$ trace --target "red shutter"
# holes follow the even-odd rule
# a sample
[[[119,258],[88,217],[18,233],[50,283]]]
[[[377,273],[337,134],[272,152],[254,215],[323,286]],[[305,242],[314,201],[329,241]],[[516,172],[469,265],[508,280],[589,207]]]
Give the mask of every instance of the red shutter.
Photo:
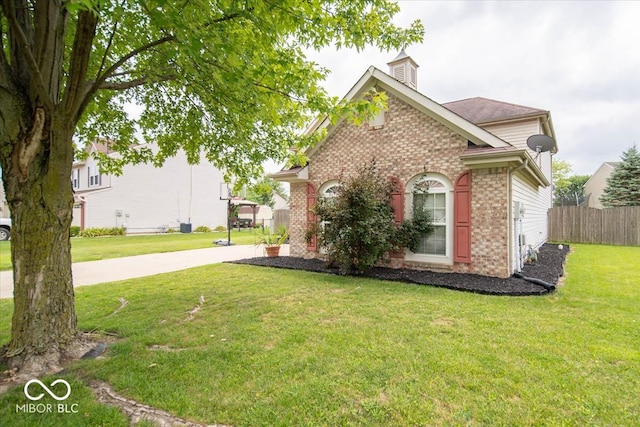
[[[404,219],[404,199],[403,188],[402,184],[399,179],[394,177],[389,177],[393,187],[392,193],[391,204],[394,214],[394,219],[396,224],[402,223]]]
[[[307,183],[307,224],[307,229],[310,230],[314,228],[317,222],[317,218],[313,211],[315,207],[317,199],[317,193],[315,188],[311,183]],[[314,234],[311,239],[311,240],[307,245],[307,250],[317,252],[317,236]]]
[[[471,188],[471,171],[467,171],[460,175],[455,182],[454,195],[454,262],[467,263],[471,263],[471,197],[472,193]]]
[[[401,224],[404,219],[404,193],[403,186],[400,180],[394,177],[389,177],[392,184],[391,204],[394,214],[394,220],[396,224]],[[396,252],[390,252],[390,258],[404,258],[404,250],[400,250]]]

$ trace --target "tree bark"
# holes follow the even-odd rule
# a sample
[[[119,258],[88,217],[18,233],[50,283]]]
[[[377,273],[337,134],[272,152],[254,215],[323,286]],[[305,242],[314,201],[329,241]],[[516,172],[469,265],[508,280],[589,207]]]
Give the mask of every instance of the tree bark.
[[[73,208],[73,196],[70,179],[73,157],[72,141],[73,129],[61,115],[49,114],[41,106],[32,111],[32,118],[25,117],[24,123],[31,123],[30,128],[23,131],[20,138],[14,142],[10,160],[4,162],[8,168],[3,170],[7,200],[10,207],[13,224],[11,238],[11,250],[14,278],[14,312],[12,320],[12,337],[6,352],[12,366],[34,374],[48,372],[55,368],[75,346],[78,338],[71,267],[70,239],[69,234]]]

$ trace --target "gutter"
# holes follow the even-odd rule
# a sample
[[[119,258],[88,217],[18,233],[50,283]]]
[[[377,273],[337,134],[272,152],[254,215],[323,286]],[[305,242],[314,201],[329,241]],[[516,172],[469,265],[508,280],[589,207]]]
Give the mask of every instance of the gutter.
[[[545,187],[552,185],[530,156],[525,149],[508,149],[504,150],[486,149],[479,148],[475,153],[473,150],[468,150],[461,155],[460,158],[466,166],[473,169],[495,167],[504,167],[517,166],[513,169],[508,169],[513,172],[525,169],[530,182]]]

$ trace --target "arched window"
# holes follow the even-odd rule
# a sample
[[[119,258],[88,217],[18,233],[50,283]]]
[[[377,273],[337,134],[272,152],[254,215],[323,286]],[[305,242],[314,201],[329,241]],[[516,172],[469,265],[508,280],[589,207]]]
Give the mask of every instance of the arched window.
[[[320,188],[319,195],[326,200],[336,197],[338,189],[341,183],[337,180],[332,180],[324,183]]]
[[[405,203],[407,215],[412,215],[415,207],[420,206],[430,215],[433,226],[433,232],[421,237],[419,244],[415,252],[408,252],[406,258],[410,260],[437,263],[452,264],[453,216],[453,186],[447,177],[433,173],[426,173],[414,177],[407,186],[405,196]]]
[[[319,193],[319,197],[326,203],[332,203],[333,199],[337,196],[337,191],[341,185],[340,181],[336,180],[331,180],[324,183],[320,188]],[[323,228],[331,222],[324,220],[319,223],[319,227]],[[326,253],[326,249],[322,247],[319,249],[320,253]]]

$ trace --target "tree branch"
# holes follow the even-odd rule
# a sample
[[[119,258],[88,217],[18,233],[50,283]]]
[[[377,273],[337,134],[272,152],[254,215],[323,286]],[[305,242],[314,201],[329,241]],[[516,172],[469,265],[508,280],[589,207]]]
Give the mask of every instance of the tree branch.
[[[3,41],[4,35],[4,29],[2,24],[2,20],[0,18],[0,87],[5,86],[9,84],[10,76],[10,68],[8,60],[6,55],[4,46]]]
[[[245,11],[240,12],[232,13],[231,14],[222,16],[221,18],[215,19],[204,24],[203,27],[206,28],[212,25],[230,20],[241,17],[252,12],[254,9],[252,6]]]
[[[177,40],[175,36],[171,35],[168,35],[152,42],[148,43],[133,50],[126,55],[122,57],[116,62],[107,69],[103,74],[99,76],[94,83],[94,88],[96,89],[102,86],[105,81],[114,74],[117,69],[123,65],[130,59],[141,53],[146,51],[154,47],[167,43],[172,42]]]
[[[114,22],[113,28],[109,37],[109,39],[102,58],[100,66],[98,70],[98,74],[99,76],[102,72],[106,63],[107,58],[117,31],[118,25],[118,21]]]
[[[75,119],[79,117],[85,107],[85,85],[87,72],[98,20],[97,16],[91,11],[80,11],[78,18],[78,22],[70,60],[69,73],[65,90],[64,101],[66,110]]]
[[[148,76],[143,77],[136,79],[128,81],[120,82],[113,82],[105,81],[100,85],[99,89],[116,90],[116,91],[125,90],[144,85],[150,82],[168,81],[176,78],[175,74],[168,74],[170,75],[157,76],[157,78],[152,78]]]
[[[299,102],[306,103],[307,101],[306,99],[293,96],[290,94],[284,91],[264,85],[260,83],[254,82],[253,85],[281,95],[294,101]]]
[[[122,57],[103,72],[99,74],[93,84],[87,89],[83,105],[87,105],[93,93],[100,89],[124,90],[136,87],[141,86],[152,81],[166,81],[176,77],[174,75],[169,75],[159,76],[159,80],[144,77],[126,82],[107,82],[108,79],[115,76],[118,69],[128,61],[141,53],[145,52],[157,46],[177,41],[176,35],[166,35],[166,36],[141,46],[133,50]],[[252,7],[245,11],[228,14],[204,24],[204,28],[214,24],[238,18],[253,11]],[[102,70],[104,63],[104,59],[100,69]]]
[[[2,1],[2,8],[5,13],[10,29],[13,33],[17,40],[17,44],[19,51],[24,57],[31,79],[35,84],[35,89],[38,97],[48,109],[53,109],[53,101],[48,92],[44,83],[43,77],[31,50],[29,42],[26,35],[18,22],[15,9],[15,2],[8,0]]]

